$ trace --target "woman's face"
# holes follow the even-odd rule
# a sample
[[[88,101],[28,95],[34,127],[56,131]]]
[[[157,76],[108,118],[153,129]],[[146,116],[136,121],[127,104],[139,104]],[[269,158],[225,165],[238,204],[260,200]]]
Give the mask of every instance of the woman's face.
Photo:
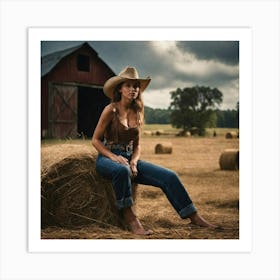
[[[132,80],[126,80],[122,85],[119,91],[122,95],[122,97],[132,100],[136,99],[138,97],[140,90],[140,83],[138,81]]]

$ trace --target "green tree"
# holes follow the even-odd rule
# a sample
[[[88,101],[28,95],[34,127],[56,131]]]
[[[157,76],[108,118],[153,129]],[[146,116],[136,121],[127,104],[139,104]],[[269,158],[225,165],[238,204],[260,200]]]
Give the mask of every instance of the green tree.
[[[216,110],[217,120],[217,127],[236,128],[240,127],[239,126],[239,108],[237,108],[237,110],[232,109],[222,110]]]
[[[145,123],[150,124],[169,124],[170,122],[170,110],[165,109],[153,108],[152,108],[145,106]]]
[[[169,108],[171,110],[170,119],[172,125],[178,128],[182,128],[185,132],[186,131],[194,127],[198,128],[199,135],[205,135],[205,127],[215,127],[216,121],[217,119],[215,110],[217,106],[222,102],[223,94],[216,88],[211,89],[210,87],[197,86],[195,87],[182,89],[178,88],[177,90],[170,93],[172,101]]]

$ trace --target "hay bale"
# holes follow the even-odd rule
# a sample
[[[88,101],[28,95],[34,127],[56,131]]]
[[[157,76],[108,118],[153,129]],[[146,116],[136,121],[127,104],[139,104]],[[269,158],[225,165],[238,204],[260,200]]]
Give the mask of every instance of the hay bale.
[[[154,135],[158,136],[165,135],[166,134],[164,130],[156,130],[154,133]]]
[[[168,142],[164,142],[166,143],[160,143],[155,146],[155,153],[158,154],[171,154],[172,152],[172,143]]]
[[[181,130],[183,131],[180,131],[175,135],[181,137],[183,136],[186,137],[191,137],[191,132],[186,130]]]
[[[220,168],[223,170],[239,170],[239,149],[227,149],[223,151],[224,152],[220,155],[219,162]]]
[[[79,157],[81,153],[82,154],[85,154],[92,155],[93,153],[97,155],[97,152],[93,149],[92,145],[77,144],[73,144],[63,143],[64,144],[46,145],[42,145],[41,150],[41,176],[43,176],[53,164],[55,164],[63,159],[64,159],[71,156],[75,157],[75,156]]]
[[[41,227],[56,225],[66,227],[80,226],[88,224],[96,224],[100,226],[115,226],[124,227],[123,222],[115,205],[115,195],[111,181],[104,178],[97,174],[95,168],[96,154],[82,153],[75,153],[75,155],[71,155],[53,164],[47,168],[42,168],[44,171],[41,176]],[[133,193],[135,199],[136,186],[134,183]]]
[[[225,136],[226,139],[233,139],[238,138],[238,133],[235,131],[229,131],[231,132],[227,132]]]
[[[153,135],[152,131],[145,130],[144,132],[143,130],[143,135],[145,135],[149,136]]]

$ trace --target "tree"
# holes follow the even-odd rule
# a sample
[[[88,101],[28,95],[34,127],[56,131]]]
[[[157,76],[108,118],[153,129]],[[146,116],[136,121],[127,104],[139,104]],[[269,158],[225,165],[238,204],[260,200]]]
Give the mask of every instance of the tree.
[[[237,102],[236,107],[236,109],[218,110],[216,110],[217,120],[217,127],[235,128],[239,128],[239,102]]]
[[[152,108],[145,106],[144,111],[145,109],[145,123],[148,124],[169,124],[170,122],[170,110],[165,109],[153,108]]]
[[[215,109],[222,101],[223,94],[216,88],[211,89],[210,87],[197,86],[190,88],[184,88],[183,90],[179,88],[175,91],[171,92],[171,97],[172,101],[169,108],[171,111],[170,119],[172,125],[178,128],[183,128],[184,132],[194,127],[198,128],[199,135],[205,135],[205,127],[215,127],[216,120],[216,116]]]

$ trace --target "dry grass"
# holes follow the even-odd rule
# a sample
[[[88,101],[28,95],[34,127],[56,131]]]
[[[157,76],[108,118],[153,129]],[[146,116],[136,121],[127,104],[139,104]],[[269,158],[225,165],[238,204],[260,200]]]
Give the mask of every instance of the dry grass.
[[[125,230],[115,227],[104,228],[95,224],[73,228],[49,227],[42,230],[41,238],[70,239],[190,239],[239,239],[239,171],[220,171],[219,158],[224,149],[239,149],[239,139],[227,139],[223,136],[212,138],[185,138],[170,136],[148,136],[142,138],[142,159],[170,168],[177,172],[199,211],[201,215],[211,222],[224,226],[224,230],[193,228],[188,225],[189,221],[180,219],[160,189],[149,186],[139,185],[137,189],[135,211],[145,227],[150,228],[154,231],[154,235],[144,237],[136,236]],[[42,174],[52,164],[63,158],[76,153],[85,152],[92,152],[90,141],[84,141],[78,145],[73,144],[48,145],[42,144],[42,159],[43,165]],[[154,149],[155,145],[162,140],[172,143],[173,150],[172,154],[155,154]]]

